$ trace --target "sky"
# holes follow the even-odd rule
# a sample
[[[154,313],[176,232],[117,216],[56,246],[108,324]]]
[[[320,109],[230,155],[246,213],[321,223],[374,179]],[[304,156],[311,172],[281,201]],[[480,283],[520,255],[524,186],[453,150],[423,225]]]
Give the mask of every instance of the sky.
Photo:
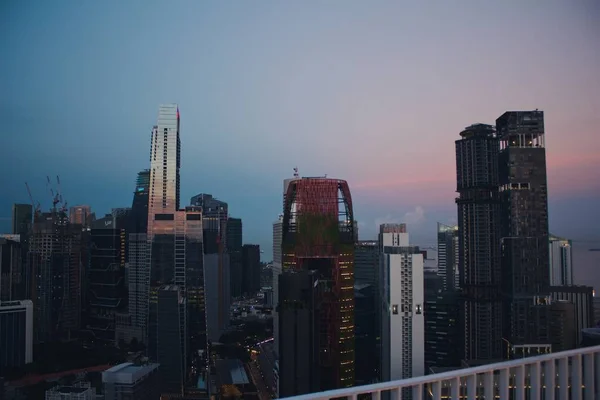
[[[112,208],[130,206],[137,172],[149,167],[150,133],[161,103],[178,103],[181,111],[182,168],[182,205],[197,193],[209,193],[229,203],[230,215],[243,218],[245,242],[261,244],[265,260],[271,260],[272,223],[281,212],[283,179],[291,177],[296,166],[302,176],[326,175],[348,180],[361,239],[374,238],[379,222],[406,222],[416,244],[435,241],[436,222],[456,223],[454,142],[463,128],[475,122],[492,123],[506,110],[545,110],[551,232],[588,243],[600,240],[600,139],[600,4],[593,0],[531,2],[482,0],[410,2],[404,1],[192,1],[111,0],[101,1],[0,1],[0,229],[8,230],[12,202],[30,202],[24,182],[28,182],[35,200],[47,208],[51,202],[45,176],[60,176],[63,196],[70,205],[89,203],[100,217]]]

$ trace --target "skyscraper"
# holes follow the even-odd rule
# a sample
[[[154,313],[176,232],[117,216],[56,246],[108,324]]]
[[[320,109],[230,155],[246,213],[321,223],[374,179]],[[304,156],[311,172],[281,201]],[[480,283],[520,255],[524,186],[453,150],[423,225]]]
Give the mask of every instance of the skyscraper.
[[[456,200],[458,209],[460,284],[463,291],[464,301],[462,310],[464,325],[464,359],[469,360],[492,360],[500,358],[502,353],[502,307],[500,291],[500,256],[499,252],[500,206],[498,195],[498,156],[499,146],[493,126],[482,124],[475,124],[466,128],[460,133],[461,139],[456,141],[457,191],[460,195]]]
[[[442,279],[443,291],[452,291],[460,287],[459,260],[459,233],[458,226],[449,226],[438,222],[437,226],[438,246],[438,273]]]
[[[150,177],[150,170],[143,170],[138,173],[134,192],[131,210],[131,224],[128,230],[131,233],[141,233],[145,234],[147,232],[148,218],[149,195]]]
[[[549,256],[550,276],[550,284],[553,286],[565,286],[573,284],[573,269],[572,246],[572,241],[570,240],[551,235],[549,246],[550,252]]]
[[[93,214],[89,205],[77,205],[79,206],[74,206],[70,208],[69,219],[71,224],[76,224],[81,225],[85,228],[90,228],[92,222],[95,218],[95,215]]]
[[[227,250],[230,260],[230,289],[231,297],[234,298],[240,297],[242,293],[242,256],[243,234],[243,229],[242,220],[239,218],[228,218],[226,236]]]
[[[119,225],[113,215],[109,214],[103,218],[97,220],[92,223],[90,235],[90,262],[87,277],[89,291],[88,300],[88,316],[85,327],[95,340],[113,344],[115,339],[115,317],[118,312],[124,311],[127,304],[125,276],[125,243],[126,239],[125,224]]]
[[[33,280],[31,294],[34,307],[34,322],[35,326],[34,339],[37,343],[44,342],[60,341],[69,339],[72,331],[79,330],[81,326],[81,305],[82,237],[81,225],[71,225],[64,210],[53,210],[52,212],[39,215],[33,226],[28,255],[28,262],[31,267]]]
[[[544,143],[544,115],[542,111],[507,111],[496,120],[496,129],[500,144],[499,163],[499,186],[501,205],[501,235],[499,242],[501,246],[502,280],[502,288],[505,309],[504,336],[511,343],[517,345],[535,343],[543,343],[536,333],[540,328],[530,326],[532,307],[549,303],[549,247],[546,160]]]
[[[202,237],[202,213],[200,207],[188,207],[184,210],[180,210],[180,158],[181,146],[179,134],[180,114],[177,104],[166,104],[159,107],[158,124],[152,129],[147,239],[150,247],[150,282],[148,336],[150,357],[156,359],[160,345],[157,334],[160,328],[158,314],[159,288],[165,285],[173,284],[178,287],[184,310],[182,314],[186,319],[187,335],[189,339],[189,347],[184,346],[182,351],[196,354],[200,350],[206,350],[206,331]],[[185,362],[187,354],[183,354],[181,358]]]
[[[322,318],[319,342],[320,350],[319,365],[312,366],[319,369],[320,383],[320,390],[347,387],[354,385],[354,267],[354,221],[350,191],[346,181],[328,178],[303,178],[289,181],[285,198],[284,216],[282,226],[282,244],[283,270],[301,270],[318,271],[318,280],[328,289],[322,294],[321,306]],[[280,351],[286,346],[286,335],[280,335],[279,345]]]
[[[33,221],[33,209],[32,205],[28,204],[13,204],[12,211],[12,234],[26,234],[30,231]]]
[[[425,375],[425,355],[424,351],[425,341],[424,310],[424,277],[423,256],[418,247],[410,246],[405,224],[382,224],[380,228],[379,242],[382,253],[381,260],[380,291],[382,303],[381,308],[381,380],[386,381],[403,379]]]
[[[243,273],[242,288],[242,292],[248,295],[255,295],[260,289],[260,277],[261,273],[260,254],[260,249],[259,245],[249,244],[244,244],[242,248],[242,266]]]

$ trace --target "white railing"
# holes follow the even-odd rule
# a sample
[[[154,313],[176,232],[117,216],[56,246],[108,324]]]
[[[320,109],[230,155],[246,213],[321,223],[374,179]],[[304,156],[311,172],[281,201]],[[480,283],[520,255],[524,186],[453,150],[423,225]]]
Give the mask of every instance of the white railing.
[[[291,400],[324,400],[344,398],[356,400],[370,394],[372,399],[380,399],[383,393],[391,393],[390,398],[420,400],[428,399],[477,400],[483,399],[518,400],[596,400],[600,399],[600,346],[595,346],[562,352],[514,360],[420,377],[303,395],[287,398]]]

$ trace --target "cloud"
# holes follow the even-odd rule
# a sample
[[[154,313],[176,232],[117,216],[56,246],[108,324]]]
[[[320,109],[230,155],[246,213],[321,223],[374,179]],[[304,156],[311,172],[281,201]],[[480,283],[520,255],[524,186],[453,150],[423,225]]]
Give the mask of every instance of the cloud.
[[[407,212],[403,217],[403,222],[404,222],[408,225],[417,225],[421,223],[426,219],[425,216],[425,211],[423,207],[421,206],[416,206],[414,210],[410,212]]]
[[[422,206],[416,206],[415,209],[406,213],[401,217],[396,217],[389,214],[383,217],[376,218],[374,222],[376,231],[377,233],[379,230],[379,225],[386,223],[407,223],[409,230],[411,226],[419,225],[426,220],[425,211]]]

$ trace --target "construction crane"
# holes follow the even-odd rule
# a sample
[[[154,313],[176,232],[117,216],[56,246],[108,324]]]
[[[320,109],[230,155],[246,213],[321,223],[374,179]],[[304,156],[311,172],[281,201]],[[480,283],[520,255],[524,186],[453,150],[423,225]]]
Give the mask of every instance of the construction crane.
[[[33,199],[33,197],[27,182],[25,182],[26,187],[31,203],[32,207],[34,210],[34,218],[38,216],[41,212],[41,206],[39,202],[36,205]]]

